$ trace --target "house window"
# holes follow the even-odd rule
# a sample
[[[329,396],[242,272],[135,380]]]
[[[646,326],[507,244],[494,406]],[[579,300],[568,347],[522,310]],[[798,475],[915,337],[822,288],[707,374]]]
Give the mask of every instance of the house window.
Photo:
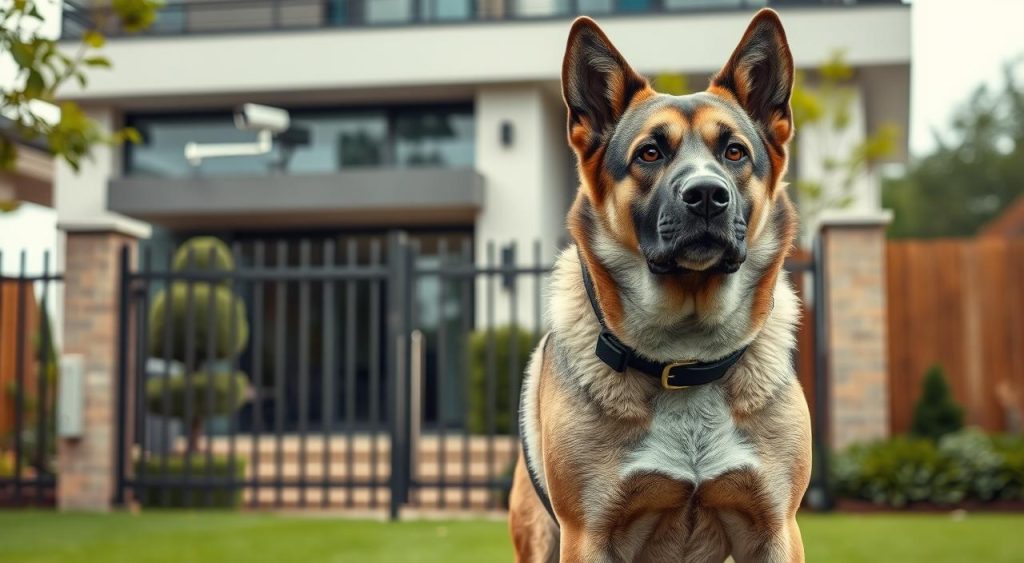
[[[142,144],[125,146],[125,174],[129,176],[184,177],[192,175],[260,175],[272,173],[301,174],[323,174],[361,168],[384,168],[431,167],[466,168],[474,165],[474,120],[471,106],[441,106],[346,109],[291,110],[292,127],[308,132],[308,144],[284,148],[277,142],[270,154],[206,159],[194,170],[183,156],[186,143],[234,143],[255,141],[255,132],[237,130],[230,111],[183,115],[156,115],[136,114],[127,116],[126,122],[140,131],[143,140]]]

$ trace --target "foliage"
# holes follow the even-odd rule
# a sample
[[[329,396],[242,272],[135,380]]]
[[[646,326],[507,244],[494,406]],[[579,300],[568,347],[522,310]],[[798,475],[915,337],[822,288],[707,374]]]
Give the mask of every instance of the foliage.
[[[922,393],[914,409],[911,426],[911,434],[920,437],[936,440],[947,434],[959,431],[963,426],[963,409],[954,400],[941,365],[934,365],[926,372],[922,385]]]
[[[924,502],[947,505],[965,501],[1024,500],[1024,442],[1019,438],[991,437],[976,428],[945,435],[938,443],[930,439],[902,436],[866,444],[855,445],[836,456],[833,465],[833,480],[837,496],[864,500],[895,507]]]
[[[188,451],[196,450],[204,418],[213,415],[226,415],[238,408],[248,399],[248,378],[244,373],[227,371],[226,364],[247,346],[249,330],[244,301],[233,293],[226,280],[220,283],[176,281],[155,296],[149,312],[149,351],[151,356],[162,357],[166,343],[166,330],[171,329],[171,358],[184,363],[184,373],[167,379],[161,378],[149,381],[146,386],[147,400],[151,411],[163,413],[162,395],[166,389],[171,394],[172,412],[184,418],[186,399],[191,394],[193,407],[189,424]],[[185,242],[176,254],[173,267],[176,272],[189,273],[232,270],[235,264],[225,244],[214,237],[195,237]],[[214,397],[213,410],[208,413],[206,399],[208,393]],[[233,385],[237,394],[230,394]]]
[[[983,85],[978,87],[967,101],[955,114],[951,124],[951,135],[945,139],[935,134],[937,149],[912,164],[904,177],[887,180],[883,185],[883,205],[894,210],[894,219],[889,229],[890,237],[939,237],[972,235],[1024,193],[1024,92],[1016,78],[1024,62],[1023,58],[1004,67],[1004,83],[995,92]]]
[[[207,492],[203,490],[190,491],[183,487],[151,485],[141,487],[139,501],[147,507],[179,508],[183,507],[202,508],[238,508],[242,500],[242,489],[238,487],[211,488],[207,500]],[[209,465],[205,456],[194,455],[190,460],[189,473],[194,476],[199,475],[204,477],[208,475],[214,479],[223,479],[226,484],[244,480],[245,475],[246,461],[240,456],[236,456],[233,463],[228,457],[214,455]],[[164,458],[160,456],[152,456],[143,461],[136,461],[135,468],[136,473],[170,479],[184,475],[186,465],[184,456],[167,456],[166,461],[166,471],[164,467]]]
[[[135,130],[128,128],[108,133],[86,115],[75,102],[58,101],[60,88],[73,79],[83,88],[87,86],[87,70],[110,67],[110,61],[98,53],[105,43],[105,37],[96,29],[85,32],[75,54],[70,54],[57,40],[47,37],[40,31],[43,20],[38,0],[11,0],[0,4],[0,52],[9,53],[17,68],[15,80],[0,91],[0,104],[3,116],[13,121],[13,129],[0,135],[0,171],[9,170],[15,165],[18,141],[44,140],[51,151],[75,170],[79,169],[82,160],[95,144],[114,144],[126,141],[138,142],[139,137]],[[138,31],[151,24],[161,3],[153,0],[114,0],[112,4],[113,14],[120,19],[121,26],[128,31]],[[61,110],[59,118],[52,118],[54,104]]]
[[[516,349],[516,375],[520,382],[536,340],[534,333],[518,327],[502,326],[494,329],[493,334],[488,331],[477,331],[470,336],[468,349],[470,377],[468,426],[471,432],[481,434],[489,431],[489,417],[493,417],[494,431],[499,434],[510,433],[518,422],[514,420],[511,413],[513,402],[510,396],[510,361],[514,330]],[[493,350],[494,370],[489,386],[488,377],[488,356]],[[518,386],[514,392],[520,392]]]
[[[688,79],[685,74],[675,73],[662,73],[657,75],[653,79],[653,87],[658,91],[667,94],[679,96],[687,94],[691,92]]]
[[[218,238],[210,236],[192,237],[176,251],[173,259],[172,268],[176,271],[229,272],[234,270],[235,266],[234,259],[227,245]]]
[[[169,324],[171,331],[171,358],[180,361],[193,363],[206,361],[210,358],[218,359],[231,357],[241,352],[246,346],[249,330],[244,302],[227,287],[204,282],[175,282],[171,284],[169,293],[163,289],[154,298],[149,313],[149,354],[154,357],[164,357],[165,331],[169,328],[166,314],[168,293],[171,301],[171,318]],[[212,327],[213,347],[210,346],[210,331]],[[234,330],[234,343],[230,340]],[[211,322],[211,302],[213,314]]]
[[[893,124],[883,124],[851,148],[844,151],[836,140],[849,128],[855,92],[853,84],[854,70],[846,61],[843,51],[835,51],[817,70],[818,82],[808,87],[806,74],[800,71],[796,72],[791,102],[795,128],[797,135],[809,125],[819,125],[818,149],[822,159],[822,176],[817,178],[796,177],[795,165],[790,171],[803,218],[813,217],[830,208],[845,208],[852,204],[854,183],[880,161],[894,153],[900,134],[900,128]],[[795,153],[798,145],[793,143],[790,150]]]
[[[191,403],[191,412],[207,416],[223,416],[232,413],[246,402],[249,394],[249,382],[246,374],[240,371],[231,372],[225,371],[195,371],[188,378],[177,376],[152,378],[147,381],[145,390],[146,402],[151,413],[185,419]],[[166,393],[168,408],[163,407]]]

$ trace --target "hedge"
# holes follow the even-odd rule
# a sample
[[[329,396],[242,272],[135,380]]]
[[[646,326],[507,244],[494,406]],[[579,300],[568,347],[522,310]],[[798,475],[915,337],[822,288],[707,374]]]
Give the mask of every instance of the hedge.
[[[145,507],[158,507],[179,508],[188,506],[194,508],[238,508],[242,503],[242,486],[227,486],[233,483],[244,482],[246,465],[244,458],[236,456],[232,469],[229,458],[222,456],[214,456],[208,469],[206,456],[198,453],[191,455],[190,478],[206,478],[207,474],[214,479],[222,479],[226,487],[218,488],[191,487],[187,485],[149,485],[140,487],[139,500]],[[181,454],[167,457],[167,471],[163,469],[164,459],[160,456],[153,456],[142,462],[137,460],[135,464],[136,475],[143,475],[148,478],[166,478],[173,479],[184,475],[185,459]],[[207,491],[209,491],[210,501],[207,505]]]
[[[835,491],[838,497],[870,501],[877,504],[900,507],[915,503],[932,503],[940,505],[953,505],[966,501],[1024,500],[1024,438],[1017,436],[990,436],[977,429],[969,429],[949,434],[937,441],[909,436],[900,436],[867,444],[856,445],[835,456],[832,473]]]
[[[494,370],[493,388],[494,392],[494,402],[489,402],[487,376],[487,363],[490,335],[489,331],[477,331],[470,336],[469,343],[470,389],[468,390],[470,403],[468,425],[472,433],[480,434],[488,432],[488,411],[493,412],[495,434],[510,434],[516,421],[512,420],[509,387],[509,364],[511,349],[512,327],[502,326],[493,330]],[[536,339],[534,333],[517,327],[516,331],[517,357],[517,378],[521,381]],[[518,386],[514,392],[519,392]]]

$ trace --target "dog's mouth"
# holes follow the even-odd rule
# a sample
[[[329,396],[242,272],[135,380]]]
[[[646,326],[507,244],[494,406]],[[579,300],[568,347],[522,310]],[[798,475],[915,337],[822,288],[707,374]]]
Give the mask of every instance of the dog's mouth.
[[[730,235],[713,229],[704,229],[686,236],[675,236],[668,240],[663,239],[657,248],[642,249],[650,271],[657,275],[669,275],[690,272],[716,272],[729,274],[737,271],[746,259],[747,253],[745,237],[746,228],[738,225]]]

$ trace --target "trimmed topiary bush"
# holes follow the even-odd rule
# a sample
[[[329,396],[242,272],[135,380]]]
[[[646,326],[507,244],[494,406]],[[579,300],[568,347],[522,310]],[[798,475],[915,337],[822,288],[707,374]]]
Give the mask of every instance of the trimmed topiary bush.
[[[229,272],[235,269],[234,259],[227,245],[215,237],[205,236],[191,238],[176,251],[173,261],[172,270],[177,271],[220,271]]]
[[[485,331],[476,331],[469,338],[469,359],[470,377],[468,426],[471,432],[479,434],[488,432],[488,410],[493,411],[495,432],[499,434],[510,434],[517,423],[512,417],[510,397],[509,363],[511,350],[511,340],[514,329],[517,346],[517,376],[521,382],[536,338],[533,333],[518,327],[503,326],[495,328],[493,332],[494,360],[494,403],[490,403],[488,399],[487,367],[489,332]],[[515,392],[519,392],[518,386]]]
[[[910,433],[915,436],[926,438],[937,441],[945,435],[963,429],[963,409],[954,400],[941,365],[934,365],[926,372],[922,386],[922,394],[914,409]]]
[[[215,282],[174,282],[154,297],[149,313],[148,350],[153,357],[164,357],[166,331],[170,329],[172,342],[169,358],[184,363],[184,374],[150,380],[146,385],[146,399],[151,412],[185,418],[186,397],[191,394],[192,410],[190,420],[184,421],[188,426],[188,452],[195,452],[205,417],[228,415],[245,403],[250,394],[247,376],[241,372],[233,372],[228,369],[229,362],[247,346],[249,329],[244,302],[234,294],[227,279]],[[174,270],[179,272],[216,271],[231,271],[234,267],[234,261],[226,244],[213,237],[196,237],[188,241],[175,253]],[[163,396],[165,390],[169,395],[171,411],[164,413]],[[208,412],[207,395],[212,395],[212,409]],[[233,384],[235,395],[230,394]]]
[[[193,372],[187,381],[185,377],[153,378],[146,382],[145,394],[148,407],[151,412],[182,419],[186,418],[187,402],[191,400],[192,412],[206,414],[208,406],[207,389],[211,389],[210,406],[212,416],[224,416],[230,414],[243,405],[248,400],[249,382],[246,374],[240,371],[231,372],[223,371],[216,371],[210,374],[203,371]],[[165,392],[169,407],[165,412],[164,401]]]
[[[192,334],[192,363],[204,363],[210,356],[209,340],[211,293],[214,310],[213,321],[214,337],[212,355],[216,359],[229,358],[243,351],[248,342],[249,330],[244,302],[227,287],[200,282],[191,283],[191,307],[189,303],[189,284],[185,282],[173,282],[169,292],[162,290],[154,298],[150,308],[148,321],[149,333],[148,346],[150,356],[163,357],[165,349],[165,331],[169,328],[166,316],[168,293],[170,297],[172,317],[170,321],[171,337],[171,358],[188,363],[188,331]],[[232,330],[234,331],[234,343],[230,342]]]

